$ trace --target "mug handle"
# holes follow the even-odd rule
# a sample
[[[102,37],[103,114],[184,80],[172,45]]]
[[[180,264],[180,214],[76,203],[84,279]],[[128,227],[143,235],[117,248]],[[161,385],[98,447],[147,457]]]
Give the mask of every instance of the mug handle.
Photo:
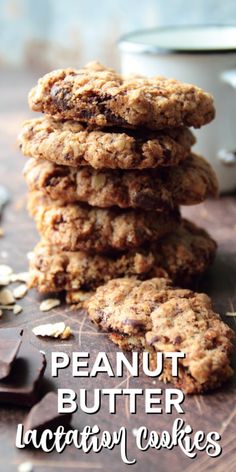
[[[218,153],[218,157],[220,161],[224,164],[228,166],[236,164],[236,150],[231,150],[221,149]],[[231,69],[233,70],[227,70],[222,73],[221,73],[220,77],[221,81],[229,85],[233,88],[236,89],[236,69]]]

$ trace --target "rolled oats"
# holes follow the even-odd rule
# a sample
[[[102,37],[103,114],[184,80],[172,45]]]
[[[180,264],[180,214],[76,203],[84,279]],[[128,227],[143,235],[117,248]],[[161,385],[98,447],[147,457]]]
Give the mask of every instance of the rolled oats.
[[[48,324],[43,324],[33,328],[32,332],[37,336],[42,336],[64,339],[68,339],[70,336],[72,332],[70,327],[66,326],[64,322],[60,322],[56,323]]]
[[[40,305],[40,311],[49,311],[54,308],[60,305],[60,301],[59,299],[51,298],[52,299],[47,299],[43,301]]]
[[[17,315],[22,312],[23,309],[20,305],[16,304],[13,306],[13,314],[16,315]]]
[[[15,299],[20,299],[24,297],[28,291],[28,288],[26,284],[22,284],[18,286],[19,287],[14,288],[13,293],[13,297],[14,295]]]
[[[23,272],[19,273],[15,273],[17,274],[13,273],[11,276],[11,282],[23,282],[28,283],[29,279],[29,272]]]
[[[0,304],[3,305],[9,305],[14,304],[15,300],[15,299],[11,291],[5,288],[0,290]]]

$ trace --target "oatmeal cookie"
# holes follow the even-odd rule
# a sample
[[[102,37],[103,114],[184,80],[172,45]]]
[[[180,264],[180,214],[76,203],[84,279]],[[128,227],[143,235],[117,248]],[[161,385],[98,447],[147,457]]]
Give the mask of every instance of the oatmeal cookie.
[[[46,240],[62,249],[70,251],[81,250],[99,252],[107,252],[115,249],[121,251],[133,248],[138,247],[148,242],[155,241],[174,230],[180,222],[180,216],[178,208],[167,210],[164,212],[147,212],[140,210],[121,210],[117,208],[103,209],[82,204],[64,204],[63,202],[53,201],[44,197],[41,192],[30,192],[28,199],[28,208],[30,213],[35,219],[38,231]]]
[[[41,292],[65,291],[91,290],[115,277],[131,276],[146,277],[153,269],[155,263],[153,253],[144,250],[136,251],[131,251],[127,254],[109,255],[94,255],[81,251],[72,252],[62,251],[59,252],[57,246],[52,246],[43,239],[34,249],[33,256],[30,262],[30,286],[35,287]],[[165,271],[158,269],[156,273],[166,275]]]
[[[186,219],[182,219],[181,225],[173,232],[167,236],[161,239],[161,241],[151,245],[151,249],[155,255],[156,266],[161,267],[167,272],[172,280],[179,285],[183,286],[190,285],[194,279],[204,273],[212,263],[216,253],[217,245],[213,238],[204,230]]]
[[[83,202],[102,208],[117,206],[121,208],[142,208],[146,210],[162,210],[166,208],[172,208],[176,205],[192,205],[202,202],[208,197],[213,197],[217,195],[218,188],[216,176],[211,167],[202,157],[192,154],[189,158],[177,167],[159,170],[155,169],[140,172],[133,170],[129,171],[113,170],[98,171],[90,167],[76,168],[61,166],[42,160],[30,159],[26,164],[24,171],[25,178],[30,191],[39,191],[53,200],[62,200],[66,203]]]
[[[141,130],[116,130],[112,128],[108,130],[99,129],[95,130],[88,129],[85,124],[72,121],[60,122],[46,117],[25,121],[18,139],[21,150],[25,156],[43,159],[62,165],[68,165],[74,167],[89,165],[97,169],[109,168],[114,169],[141,169],[175,165],[188,157],[191,147],[196,140],[190,130],[185,127],[154,132]]]
[[[29,105],[32,110],[46,113],[58,120],[75,120],[98,126],[146,127],[152,129],[161,129],[167,127],[192,126],[197,128],[210,122],[214,117],[215,113],[212,96],[193,85],[180,82],[176,80],[159,77],[148,78],[144,77],[123,77],[111,69],[106,68],[97,62],[92,62],[80,70],[68,69],[56,70],[39,79],[37,86],[32,89],[29,95]]]
[[[54,246],[44,240],[36,246],[33,258],[30,263],[31,286],[36,288],[41,292],[48,292],[65,290],[70,291],[88,289],[93,289],[113,278],[125,276],[135,276],[141,279],[145,279],[158,276],[170,277],[182,286],[188,285],[205,271],[213,260],[216,248],[216,244],[205,231],[185,220],[177,230],[171,235],[167,236],[149,249],[137,249],[123,254],[115,253],[107,255],[91,255],[82,251],[72,252],[58,251],[58,246]]]
[[[157,352],[171,352],[180,351],[185,353],[185,359],[179,359],[179,368],[178,377],[172,377],[170,360],[165,359],[163,372],[161,379],[167,382],[171,382],[188,393],[198,393],[218,387],[232,375],[233,371],[230,365],[230,354],[233,348],[232,341],[234,333],[220,318],[213,310],[210,298],[205,294],[196,293],[190,290],[176,288],[172,287],[170,281],[162,278],[156,278],[146,281],[141,281],[132,278],[114,279],[99,288],[85,303],[90,319],[105,332],[109,333],[109,338],[123,349],[133,350],[138,348],[150,352],[152,368],[156,367]]]

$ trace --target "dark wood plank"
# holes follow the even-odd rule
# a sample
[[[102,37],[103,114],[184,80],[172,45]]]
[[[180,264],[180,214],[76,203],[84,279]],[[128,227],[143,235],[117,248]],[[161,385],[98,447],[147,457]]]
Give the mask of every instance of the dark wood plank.
[[[179,449],[157,451],[151,450],[141,453],[136,450],[132,430],[142,425],[155,430],[170,429],[176,415],[145,415],[140,404],[137,415],[129,415],[126,403],[120,399],[116,415],[108,415],[106,401],[97,416],[83,414],[79,411],[75,416],[73,424],[81,430],[87,424],[98,424],[102,429],[116,430],[123,425],[129,430],[129,457],[136,457],[138,463],[131,469],[137,471],[180,472],[184,470],[191,472],[204,471],[233,472],[236,468],[235,446],[236,392],[236,383],[235,378],[217,392],[202,396],[187,397],[184,404],[185,413],[184,418],[196,430],[210,431],[215,430],[222,434],[223,453],[218,459],[211,459],[201,452],[195,460],[187,459]],[[6,184],[12,194],[12,200],[5,212],[1,223],[6,235],[0,239],[0,263],[8,263],[17,271],[27,270],[27,253],[34,245],[38,238],[33,222],[29,218],[25,209],[25,199],[26,189],[21,173],[25,161],[17,149],[16,138],[22,119],[27,118],[30,114],[27,108],[26,93],[36,78],[26,73],[1,73],[0,78],[0,183]],[[1,320],[1,326],[22,326],[31,343],[46,352],[48,363],[45,380],[55,389],[69,386],[78,392],[80,388],[88,388],[91,396],[93,388],[114,387],[121,383],[120,379],[108,379],[104,376],[99,376],[94,380],[86,378],[72,379],[70,368],[53,381],[50,377],[50,352],[54,350],[63,350],[70,353],[74,350],[90,351],[92,361],[100,350],[108,351],[114,363],[116,349],[86,318],[83,313],[71,311],[68,307],[60,307],[44,314],[39,311],[40,296],[32,290],[23,301],[24,311],[16,317],[7,312]],[[216,261],[197,289],[204,290],[213,297],[215,307],[229,324],[235,328],[235,319],[224,317],[226,311],[236,311],[236,196],[228,196],[183,210],[185,214],[208,229],[218,242],[219,246]],[[56,453],[45,454],[39,451],[19,450],[14,447],[16,427],[17,423],[22,422],[26,412],[18,408],[6,408],[0,407],[0,471],[16,471],[18,464],[26,460],[34,463],[34,471],[41,472],[79,470],[111,470],[117,472],[129,469],[121,463],[119,450],[86,455],[72,448],[67,448],[61,456]],[[62,342],[37,339],[31,331],[36,324],[48,321],[64,320],[70,324],[74,333],[73,339]],[[141,375],[140,379],[123,378],[123,386],[148,388],[165,387],[159,382],[155,383]]]

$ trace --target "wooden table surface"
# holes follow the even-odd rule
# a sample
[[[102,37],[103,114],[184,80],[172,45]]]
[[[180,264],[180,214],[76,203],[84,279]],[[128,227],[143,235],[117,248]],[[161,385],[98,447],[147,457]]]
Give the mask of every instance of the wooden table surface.
[[[17,471],[18,465],[25,461],[31,461],[36,472],[78,470],[110,470],[117,472],[124,470],[170,472],[224,471],[231,472],[236,470],[235,436],[236,408],[236,376],[219,391],[202,396],[193,396],[185,398],[183,419],[191,425],[194,430],[217,431],[222,435],[221,443],[223,451],[218,459],[210,459],[205,452],[199,452],[196,459],[188,459],[179,449],[141,452],[135,448],[135,440],[132,430],[142,425],[158,431],[170,429],[176,415],[146,415],[140,402],[137,415],[130,415],[125,400],[119,400],[116,415],[107,414],[107,404],[105,400],[98,415],[86,415],[79,411],[73,418],[73,426],[81,430],[86,425],[98,424],[102,430],[117,431],[121,425],[126,426],[129,434],[129,457],[136,457],[137,463],[133,466],[126,466],[121,462],[119,448],[97,454],[84,454],[72,447],[68,448],[60,455],[55,452],[48,454],[38,451],[16,449],[14,445],[17,424],[21,423],[26,413],[24,409],[9,407],[0,407],[0,472],[8,472]],[[9,312],[5,313],[1,320],[1,327],[22,326],[33,345],[45,351],[48,362],[45,388],[71,387],[78,392],[80,388],[87,388],[91,396],[94,388],[114,387],[147,388],[166,387],[157,380],[155,385],[152,379],[142,376],[135,380],[126,375],[123,379],[108,378],[102,375],[94,379],[85,378],[77,379],[72,378],[70,369],[64,370],[57,379],[50,379],[50,351],[61,350],[69,353],[73,351],[90,351],[91,362],[100,350],[110,352],[110,358],[114,361],[115,346],[88,321],[83,313],[73,311],[64,306],[43,314],[39,310],[40,296],[32,290],[22,301],[24,311],[16,317]],[[26,189],[21,172],[25,161],[17,149],[16,136],[22,120],[30,116],[27,106],[27,91],[35,82],[36,74],[0,72],[0,183],[4,183],[10,190],[12,199],[11,203],[6,209],[0,224],[6,234],[0,240],[0,263],[8,263],[16,272],[27,270],[27,252],[32,249],[38,238],[33,222],[29,218],[25,209],[25,199]],[[197,289],[206,291],[213,299],[215,308],[231,326],[235,326],[235,319],[223,316],[228,311],[236,311],[236,196],[228,196],[184,210],[193,220],[208,229],[217,241],[219,246],[216,261]],[[50,322],[64,320],[73,328],[74,338],[65,341],[37,339],[31,332],[32,328],[42,322]]]

